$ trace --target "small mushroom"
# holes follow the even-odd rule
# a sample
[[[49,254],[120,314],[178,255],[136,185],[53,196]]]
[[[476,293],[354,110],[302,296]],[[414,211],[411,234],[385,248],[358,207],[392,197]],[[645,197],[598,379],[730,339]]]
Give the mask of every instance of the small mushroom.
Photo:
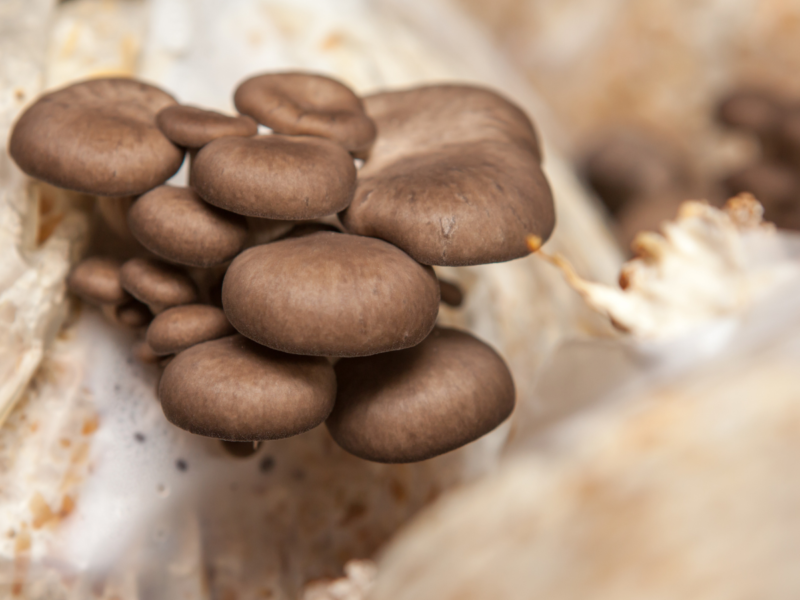
[[[192,266],[207,267],[218,265],[230,260],[243,249],[247,236],[247,226],[244,218],[205,203],[192,189],[165,185],[157,188],[140,197],[128,211],[128,224],[133,235],[143,246],[155,254],[171,262]]]
[[[356,171],[352,158],[340,145],[323,138],[268,135],[251,138],[220,138],[203,147],[194,160],[190,175],[190,184],[204,200],[214,205],[241,215],[282,220],[307,220],[333,214],[347,207],[352,199],[356,175]]]
[[[459,307],[463,302],[463,293],[460,287],[454,283],[440,278],[439,280],[441,301],[446,304],[453,307]]]
[[[359,457],[376,462],[401,463],[424,460],[458,448],[486,434],[505,420],[514,409],[515,391],[512,377],[503,359],[492,349],[466,332],[437,327],[425,341],[413,348],[367,357],[342,359],[335,364],[338,389],[335,407],[326,423],[333,438],[342,448]]]
[[[120,280],[123,288],[136,298],[147,305],[154,314],[158,314],[168,308],[184,304],[189,304],[197,301],[197,288],[191,279],[177,268],[157,260],[148,258],[133,258],[123,264],[120,273]]]
[[[166,418],[177,426],[193,433],[233,441],[251,441],[284,438],[302,433],[322,423],[332,410],[336,392],[336,379],[331,365],[325,358],[288,355],[257,345],[238,334],[194,346],[178,354],[166,368],[159,384],[159,395]]]
[[[227,136],[248,137],[256,135],[257,131],[257,123],[250,117],[241,115],[234,117],[229,116],[213,111],[185,105],[174,105],[166,108],[159,112],[156,118],[157,126],[171,141],[179,146],[190,148],[199,148],[218,138]]]
[[[129,295],[123,288],[120,277],[122,262],[113,258],[101,257],[89,257],[77,264],[72,270],[67,279],[67,285],[69,290],[87,302],[97,305],[118,305],[130,299]]]
[[[365,98],[366,111],[376,121],[378,136],[367,161],[358,172],[358,184],[353,202],[339,217],[349,232],[381,238],[401,248],[421,264],[459,266],[506,261],[528,255],[531,251],[527,240],[534,238],[545,242],[554,228],[555,214],[549,185],[540,168],[540,155],[537,138],[532,124],[521,110],[503,98],[487,90],[471,86],[441,85],[375,95]]]
[[[101,306],[101,310],[108,321],[115,325],[136,330],[146,326],[153,320],[153,315],[149,308],[144,304],[135,299],[131,299],[121,304],[105,304]]]
[[[155,87],[135,80],[110,78],[84,81],[42,96],[24,112],[15,125],[10,137],[9,152],[21,169],[29,175],[57,186],[87,193],[108,196],[125,196],[141,194],[164,182],[178,170],[185,154],[161,133],[155,125],[156,114],[165,107],[176,103],[175,98]]]
[[[213,306],[198,304],[189,304],[170,308],[159,314],[152,322],[147,332],[147,342],[156,355],[165,355],[177,353],[197,344],[227,336],[236,333],[221,310]]]
[[[339,81],[323,76],[304,73],[279,73],[256,76],[243,82],[237,89],[234,96],[235,107],[242,113],[251,116],[277,133],[296,135],[312,135],[334,140],[351,152],[362,152],[368,150],[375,138],[376,132],[375,125],[365,113],[362,102],[355,93]]]
[[[396,247],[377,239],[330,232],[319,232],[296,238],[286,239],[246,250],[233,261],[223,281],[222,301],[225,314],[234,327],[245,336],[268,347],[295,354],[325,356],[359,356],[400,349],[418,344],[428,335],[435,323],[440,298],[438,281],[432,269],[418,264]]]

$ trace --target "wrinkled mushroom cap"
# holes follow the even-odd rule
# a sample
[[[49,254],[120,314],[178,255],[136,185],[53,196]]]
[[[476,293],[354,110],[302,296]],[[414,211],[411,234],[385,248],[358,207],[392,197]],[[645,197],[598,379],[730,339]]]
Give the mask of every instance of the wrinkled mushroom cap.
[[[133,204],[128,213],[128,225],[134,237],[146,248],[155,254],[171,262],[198,267],[211,267],[228,261],[241,251],[247,237],[247,224],[243,217],[220,209],[205,202],[191,189],[164,185],[142,196]]]
[[[269,135],[250,138],[221,138],[210,143],[201,149],[195,158],[190,175],[191,186],[206,201],[221,208],[246,216],[285,220],[306,220],[333,214],[345,208],[351,201],[355,184],[356,172],[351,156],[338,144],[321,138]]]
[[[336,356],[360,356],[413,346],[423,340],[434,326],[440,298],[438,282],[431,268],[419,265],[396,247],[376,239],[329,232],[320,232],[297,238],[288,239],[248,249],[233,261],[226,274],[223,284],[222,303],[226,316],[239,332],[263,345],[294,354]]]
[[[509,416],[514,407],[515,391],[511,374],[501,357],[487,345],[465,332],[437,327],[425,341],[413,348],[367,357],[343,359],[335,364],[338,388],[335,408],[327,421],[327,427],[338,444],[350,453],[368,460],[390,463],[412,462],[427,459],[455,449],[480,437],[495,428]]]
[[[336,379],[330,363],[325,358],[288,355],[257,345],[238,334],[194,346],[177,355],[165,369],[159,385],[159,395],[165,415],[172,423],[192,433],[234,441],[249,441],[284,438],[304,432],[320,424],[331,412],[336,394]]]
[[[368,150],[375,138],[375,125],[365,113],[361,100],[354,92],[340,82],[325,76],[302,73],[280,73],[256,76],[245,81],[236,90],[234,100],[237,110],[252,117],[277,133],[296,135],[312,135],[334,140],[351,152],[362,152]]]
[[[192,303],[197,301],[197,289],[192,280],[185,274],[175,267],[154,259],[137,257],[124,262],[120,272],[120,280],[124,289],[137,299],[149,306],[153,313],[157,314],[170,307],[179,305]]]
[[[138,195],[161,184],[177,171],[183,160],[183,151],[167,139],[155,125],[156,114],[165,107],[177,103],[170,95],[153,86],[130,79],[97,79],[78,83],[43,96],[25,111],[15,125],[10,138],[9,152],[21,169],[29,175],[60,187],[98,195],[113,196]]]
[[[257,123],[250,117],[241,115],[233,117],[216,112],[186,105],[177,105],[167,107],[158,113],[156,120],[159,129],[175,144],[189,148],[200,148],[215,139],[226,136],[249,137],[257,134]]]
[[[102,257],[89,257],[77,264],[72,270],[67,279],[67,285],[69,290],[87,302],[99,305],[104,304],[116,305],[131,299],[129,295],[123,288],[120,279],[121,261],[112,258]]]
[[[366,110],[378,126],[378,137],[367,161],[358,173],[358,183],[353,203],[339,216],[349,232],[385,239],[399,247],[423,264],[459,266],[499,262],[521,257],[531,253],[525,240],[533,236],[543,242],[550,236],[555,224],[554,206],[549,186],[540,168],[540,154],[535,131],[524,113],[505,99],[487,90],[466,86],[442,85],[374,95],[365,99]]]
[[[213,306],[198,304],[189,304],[170,308],[159,314],[152,322],[147,332],[147,342],[154,352],[159,355],[166,355],[180,352],[197,344],[230,335],[236,333],[221,310]]]

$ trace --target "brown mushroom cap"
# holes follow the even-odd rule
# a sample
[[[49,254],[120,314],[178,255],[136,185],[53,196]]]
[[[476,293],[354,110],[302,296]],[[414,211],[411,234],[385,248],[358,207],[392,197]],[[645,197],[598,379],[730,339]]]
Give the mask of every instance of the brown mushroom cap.
[[[109,322],[117,326],[133,329],[139,329],[148,325],[153,320],[153,314],[147,306],[137,300],[131,299],[121,304],[104,304],[100,307],[102,312]]]
[[[331,365],[325,358],[288,355],[257,345],[238,334],[194,346],[178,354],[165,370],[159,384],[159,395],[165,415],[174,424],[193,433],[234,441],[251,441],[284,438],[307,431],[324,421],[333,407],[336,393],[336,379]]]
[[[120,279],[121,261],[112,258],[102,257],[89,257],[77,264],[72,270],[67,279],[67,285],[69,290],[84,300],[97,305],[106,304],[115,305],[120,304],[131,298],[123,288]]]
[[[453,450],[486,434],[506,419],[513,410],[515,399],[514,383],[505,362],[492,348],[465,332],[437,327],[425,341],[415,347],[395,352],[360,358],[342,359],[335,366],[338,388],[336,404],[326,424],[335,441],[348,452],[367,460],[390,463],[420,461]]]
[[[365,113],[362,102],[355,93],[339,81],[323,76],[304,73],[280,73],[256,76],[245,81],[237,89],[234,96],[235,106],[240,112],[251,116],[277,133],[296,135],[312,135],[334,140],[353,153],[367,150],[373,142],[376,134],[375,125]]]
[[[288,239],[248,249],[237,257],[228,269],[223,284],[222,300],[225,313],[232,325],[242,334],[265,346],[293,354],[335,356],[361,356],[409,347],[421,342],[434,326],[439,304],[439,285],[432,268],[419,265],[396,247],[376,239],[329,232],[320,232],[297,238]]]
[[[345,208],[351,201],[355,184],[356,170],[350,155],[338,144],[321,138],[269,135],[250,138],[221,138],[210,143],[201,149],[194,160],[190,175],[190,183],[203,199],[216,206],[246,216],[285,220],[306,220],[333,214]]]
[[[213,111],[185,105],[175,105],[166,108],[159,112],[156,118],[157,127],[174,143],[187,148],[199,148],[218,138],[227,136],[248,137],[256,135],[257,131],[257,123],[250,117],[241,115],[233,117]]]
[[[165,185],[157,188],[142,196],[133,204],[128,213],[128,224],[133,235],[142,245],[155,254],[169,261],[185,265],[204,267],[219,265],[233,258],[244,246],[247,236],[247,224],[243,217],[220,209],[205,202],[191,189]]]
[[[167,139],[155,125],[156,114],[165,107],[176,103],[175,98],[155,87],[135,80],[114,78],[84,81],[42,96],[22,114],[13,129],[9,144],[9,152],[21,169],[28,175],[58,186],[83,192],[108,196],[138,195],[162,183],[177,171],[183,160],[183,151]]]
[[[155,315],[168,308],[179,305],[192,303],[197,301],[197,289],[192,280],[185,274],[175,267],[154,259],[146,258],[133,258],[123,264],[120,273],[120,280],[123,288],[136,298],[150,307]]]
[[[458,266],[507,261],[531,253],[526,240],[533,235],[542,242],[550,236],[555,224],[554,206],[549,186],[540,168],[540,155],[535,130],[523,112],[505,99],[487,90],[466,86],[442,85],[374,95],[364,99],[367,112],[377,123],[378,137],[367,161],[358,173],[358,184],[353,202],[340,216],[344,227],[351,232],[381,238],[395,244],[423,264]]]
[[[230,335],[235,332],[221,309],[212,306],[200,304],[191,304],[170,308],[159,314],[152,322],[147,332],[147,343],[157,355],[166,355],[180,352],[197,344]]]

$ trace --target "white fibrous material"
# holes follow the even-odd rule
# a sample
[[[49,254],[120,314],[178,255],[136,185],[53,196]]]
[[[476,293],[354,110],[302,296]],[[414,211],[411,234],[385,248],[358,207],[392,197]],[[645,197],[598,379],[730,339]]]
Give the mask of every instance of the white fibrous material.
[[[96,310],[86,306],[52,344],[35,379],[0,431],[0,596],[15,593],[30,600],[170,598],[294,598],[310,580],[336,580],[347,562],[372,556],[403,523],[444,491],[495,469],[512,430],[535,418],[533,392],[540,364],[565,335],[615,335],[603,318],[589,310],[553,267],[533,257],[505,264],[441,270],[465,290],[466,304],[459,310],[442,309],[441,322],[467,328],[493,345],[509,361],[518,387],[518,407],[511,423],[458,451],[411,466],[368,463],[340,451],[323,427],[294,438],[266,443],[249,459],[235,459],[224,453],[218,441],[188,434],[167,422],[155,397],[158,369],[137,363],[131,351],[135,338],[107,324]],[[221,11],[217,2],[178,0],[73,0],[55,6],[48,30],[45,12],[32,17],[44,62],[38,72],[47,89],[95,75],[133,75],[160,86],[185,103],[231,112],[231,94],[237,83],[253,73],[290,69],[318,71],[340,78],[361,93],[446,80],[470,81],[499,89],[528,110],[547,135],[549,121],[536,96],[462,17],[439,2],[410,2],[233,0]],[[612,282],[622,260],[610,234],[567,164],[545,143],[545,168],[556,198],[559,226],[546,247],[567,257],[583,273],[599,281]],[[360,591],[372,575],[354,566],[336,589]],[[83,215],[80,198],[65,195],[63,223]],[[14,185],[20,206],[29,211],[35,197],[25,193],[27,181],[17,173]],[[69,262],[45,260],[61,293]],[[4,231],[1,243],[20,246],[21,229]],[[44,347],[57,328],[50,334],[30,337]],[[70,248],[78,250],[87,237],[84,229]],[[42,187],[44,193],[60,199],[65,193]],[[425,30],[424,22],[449,25]],[[20,15],[34,9],[20,3]],[[186,182],[184,170],[172,182]]]
[[[796,256],[786,249],[791,234],[778,235],[773,225],[762,222],[763,208],[752,195],[743,194],[730,200],[722,211],[702,202],[686,202],[681,206],[676,221],[663,223],[662,233],[646,232],[638,234],[633,243],[635,258],[624,265],[619,279],[622,289],[588,281],[578,276],[568,263],[556,256],[552,260],[562,268],[571,286],[578,291],[592,308],[605,315],[620,329],[640,339],[666,339],[682,335],[709,321],[736,317],[758,300],[781,284],[797,276],[800,269]]]

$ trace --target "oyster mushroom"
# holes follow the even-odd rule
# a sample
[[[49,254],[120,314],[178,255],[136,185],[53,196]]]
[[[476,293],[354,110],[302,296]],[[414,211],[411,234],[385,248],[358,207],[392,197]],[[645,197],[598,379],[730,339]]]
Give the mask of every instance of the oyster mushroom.
[[[244,246],[247,235],[247,224],[243,217],[207,204],[191,189],[165,185],[157,188],[140,197],[128,210],[128,224],[133,235],[144,247],[168,261],[188,266],[209,267],[222,264],[232,259]]]
[[[173,105],[161,110],[156,117],[157,126],[171,141],[179,146],[195,149],[203,146],[217,138],[228,136],[250,137],[257,134],[257,124],[251,117],[241,115],[233,117],[213,111],[185,105]]]
[[[376,134],[375,125],[365,113],[362,101],[353,91],[337,80],[324,76],[305,73],[279,73],[262,75],[247,79],[236,90],[234,100],[237,110],[251,116],[277,133],[297,135],[312,135],[330,139],[339,143],[351,152],[364,152],[372,145]]]
[[[190,175],[190,185],[206,202],[241,215],[282,220],[301,220],[317,218],[333,214],[346,208],[352,199],[356,175],[352,158],[339,144],[322,138],[269,135],[250,138],[220,138],[203,147],[198,153],[193,163]]]
[[[365,99],[367,114],[375,120],[379,134],[368,160],[358,173],[358,183],[353,203],[339,215],[345,228],[353,233],[381,238],[401,248],[421,264],[459,266],[506,261],[528,255],[531,251],[525,240],[536,239],[539,245],[549,237],[555,225],[555,213],[550,188],[540,168],[540,153],[536,134],[530,121],[521,110],[497,94],[481,88],[456,85],[439,85],[373,95]]]
[[[67,285],[69,290],[87,302],[97,305],[119,305],[131,299],[131,297],[123,287],[121,281],[121,261],[106,257],[89,257],[77,264],[70,273],[67,279]]]
[[[236,333],[226,318],[222,310],[213,306],[198,304],[188,304],[170,308],[159,314],[152,322],[147,331],[147,342],[156,355],[167,355],[177,353],[197,344],[227,336]]]
[[[335,366],[338,388],[335,408],[326,422],[328,428],[335,441],[348,452],[368,460],[391,463],[420,461],[453,450],[480,437],[495,428],[511,414],[515,401],[515,389],[511,375],[504,361],[494,350],[468,333],[451,329],[436,328],[425,341],[413,348],[366,357],[341,359]]]
[[[14,126],[9,143],[9,152],[20,168],[29,175],[57,186],[87,193],[108,196],[127,196],[141,194],[161,184],[179,170],[185,154],[155,127],[156,114],[165,107],[177,103],[173,97],[156,87],[135,80],[110,78],[84,81],[42,96],[24,112]]]
[[[284,438],[302,433],[322,423],[333,408],[336,392],[336,379],[331,365],[326,358],[289,355],[269,349],[254,343],[239,334],[193,346],[179,354],[166,367],[159,385],[159,395],[164,413],[172,423],[193,433],[233,441],[251,441]]]
[[[324,356],[359,356],[400,349],[418,344],[428,335],[435,323],[440,299],[438,282],[432,269],[418,264],[397,248],[378,239],[330,232],[319,232],[251,248],[239,255],[231,264],[223,280],[222,303],[226,316],[240,333],[265,346],[294,354]]]
[[[124,289],[137,299],[147,305],[154,314],[158,314],[173,306],[192,303],[197,301],[197,290],[193,281],[184,273],[175,267],[154,259],[146,258],[133,258],[124,263],[120,271],[120,280]]]

